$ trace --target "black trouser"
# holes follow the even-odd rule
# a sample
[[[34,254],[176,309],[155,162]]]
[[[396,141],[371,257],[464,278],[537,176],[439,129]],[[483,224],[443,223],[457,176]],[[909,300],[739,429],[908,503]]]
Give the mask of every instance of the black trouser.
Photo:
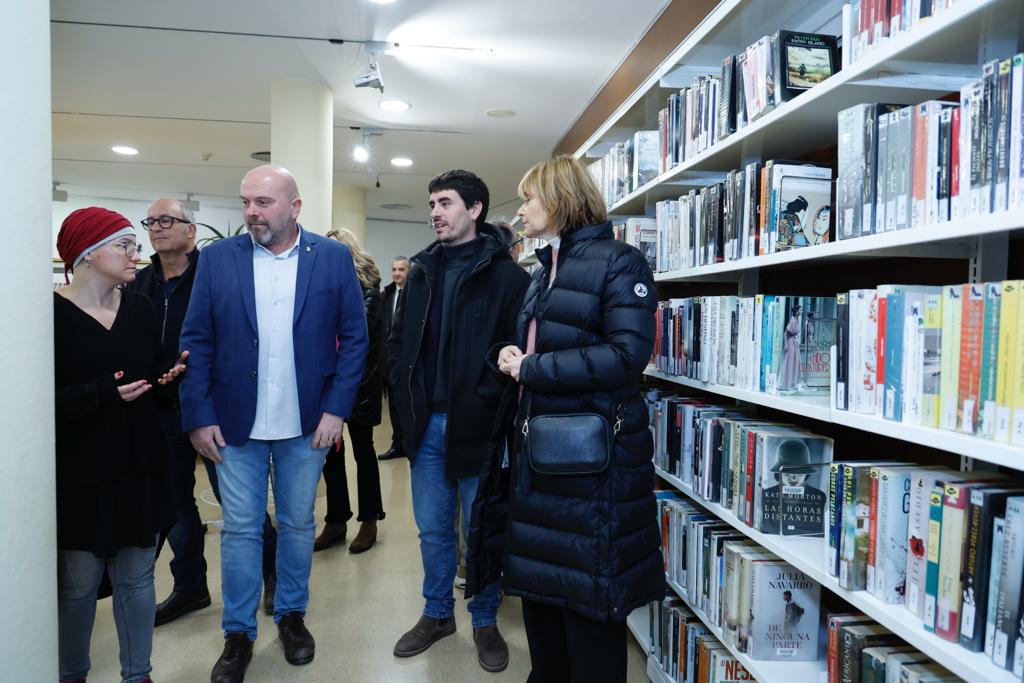
[[[404,454],[404,449],[402,432],[400,420],[395,404],[390,395],[389,389],[387,402],[392,430],[392,437],[391,448],[395,453]]]
[[[176,411],[159,411],[158,416],[162,432],[169,451],[169,471],[172,493],[178,521],[168,530],[161,533],[157,548],[158,557],[165,541],[170,545],[173,556],[170,562],[174,592],[207,592],[207,566],[204,555],[204,531],[194,496],[196,455],[187,436],[181,432],[180,414]],[[276,577],[276,532],[268,514],[264,517],[263,536],[263,572],[265,577]],[[220,501],[219,488],[215,466],[211,461],[202,458],[215,498]]]
[[[550,606],[523,598],[522,603],[524,624],[528,640],[532,668],[527,683],[567,683],[571,681],[591,683],[625,683],[627,672],[627,646],[626,623],[620,621],[604,623],[580,615],[566,608]]]
[[[373,427],[347,423],[349,438],[352,443],[353,453],[357,469],[358,521],[381,520],[386,516],[383,509],[378,465],[373,443]],[[325,520],[328,523],[343,523],[351,519],[352,513],[348,489],[345,459],[344,440],[339,447],[333,448],[329,451],[323,468],[327,502],[327,512]]]

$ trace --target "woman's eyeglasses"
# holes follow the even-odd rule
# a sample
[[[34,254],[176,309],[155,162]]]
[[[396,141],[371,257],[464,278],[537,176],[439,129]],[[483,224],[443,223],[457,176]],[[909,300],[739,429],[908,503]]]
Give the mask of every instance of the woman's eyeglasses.
[[[143,251],[143,245],[140,243],[132,241],[133,242],[116,242],[111,245],[124,253],[125,256],[141,255]]]

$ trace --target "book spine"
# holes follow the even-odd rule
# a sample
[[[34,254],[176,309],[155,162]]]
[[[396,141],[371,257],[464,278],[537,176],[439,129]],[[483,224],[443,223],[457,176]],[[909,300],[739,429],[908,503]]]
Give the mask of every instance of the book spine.
[[[887,316],[888,297],[879,288],[877,299],[877,328],[875,368],[876,372],[875,391],[875,415],[882,415],[885,401],[886,348]]]
[[[939,427],[940,417],[941,376],[943,304],[943,297],[941,293],[930,293],[925,296],[922,334],[921,373],[921,425],[935,428]]]
[[[879,470],[876,466],[869,469],[869,503],[868,526],[868,540],[866,566],[866,590],[872,594],[876,594],[876,564],[878,537],[879,507],[880,489]]]
[[[1022,575],[1024,575],[1024,498],[1014,497],[1007,500],[1005,520],[1005,532],[1000,593],[998,601],[998,613],[993,654],[994,664],[1011,671],[1014,665],[1019,618]]]
[[[1013,393],[1013,379],[1016,373],[1016,365],[1023,360],[1016,357],[1018,329],[1020,319],[1019,310],[1021,303],[1021,291],[1024,281],[1006,280],[1001,285],[1002,289],[998,330],[999,335],[998,362],[996,382],[996,423],[994,437],[998,442],[1009,443],[1011,439],[1011,432]]]
[[[1010,151],[1010,93],[1012,62],[1012,57],[999,61],[997,75],[997,91],[995,116],[993,166],[993,200],[992,211],[1005,211],[1008,206]]]
[[[887,299],[885,357],[884,394],[883,416],[889,420],[900,421],[902,417],[902,392],[903,338],[906,331],[904,309],[905,291],[898,287]]]
[[[898,604],[904,602],[906,587],[906,565],[911,475],[907,472],[898,470],[884,470],[880,476],[879,507],[879,547],[876,557],[876,597],[886,604]]]
[[[1011,85],[1010,90],[1012,95],[1011,102],[1009,131],[1010,139],[1009,173],[1008,186],[1008,208],[1012,210],[1024,208],[1024,53],[1013,56],[1012,63]]]
[[[965,284],[962,289],[964,304],[961,326],[960,361],[958,395],[957,420],[958,430],[965,433],[973,434],[976,430],[978,411],[978,398],[980,387],[980,380],[985,297],[983,284]]]
[[[935,632],[936,625],[939,575],[940,548],[943,504],[943,489],[938,486],[931,489],[929,496],[928,539],[923,624],[926,631]]]
[[[962,587],[962,565],[965,536],[965,523],[966,505],[970,490],[959,485],[953,484],[946,486],[943,504],[941,530],[939,568],[939,579],[936,624],[935,631],[938,636],[953,643],[958,641],[959,622]]]
[[[961,186],[960,179],[960,153],[961,149],[960,140],[962,109],[958,107],[952,110],[951,117],[950,140],[950,175],[949,210],[951,219],[959,218],[960,190]]]
[[[849,397],[848,393],[849,375],[849,356],[850,352],[849,337],[849,309],[848,294],[839,292],[836,297],[837,310],[836,331],[836,349],[837,357],[835,373],[836,377],[835,410],[849,410]]]
[[[996,516],[993,520],[992,531],[992,547],[990,561],[988,596],[985,620],[984,641],[984,654],[992,659],[994,652],[995,635],[998,629],[998,602],[1000,594],[1002,574],[1002,561],[1005,537],[1005,518]]]
[[[838,463],[831,463],[829,467],[829,501],[827,509],[828,515],[828,537],[827,560],[828,569],[831,576],[838,577],[839,571],[843,492],[842,488],[843,472],[843,466]]]
[[[985,506],[985,497],[983,491],[972,491],[966,511],[967,521],[966,540],[963,565],[964,587],[958,642],[962,647],[975,652],[981,651],[984,646],[985,607],[987,603],[987,578],[988,541],[991,537],[984,528]]]
[[[979,411],[978,424],[980,434],[987,438],[994,438],[997,423],[996,398],[998,363],[998,352],[1002,283],[992,282],[985,285],[985,296],[979,393],[978,407]]]
[[[949,430],[957,430],[957,418],[961,329],[961,319],[963,307],[963,288],[958,285],[943,286],[941,355],[940,388],[940,427]]]

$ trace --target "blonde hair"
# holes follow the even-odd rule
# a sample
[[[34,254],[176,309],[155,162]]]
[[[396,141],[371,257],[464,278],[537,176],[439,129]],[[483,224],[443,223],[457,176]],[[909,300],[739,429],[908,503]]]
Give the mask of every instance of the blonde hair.
[[[381,279],[379,270],[369,253],[361,246],[352,232],[344,228],[337,228],[328,232],[325,236],[335,239],[349,247],[352,254],[358,278],[363,288],[377,289],[380,285]]]
[[[607,220],[607,209],[602,195],[588,172],[580,161],[568,155],[562,155],[538,163],[527,172],[520,182],[517,191],[520,197],[525,200],[529,196],[537,197],[547,210],[553,226],[557,229],[560,236],[565,236],[579,227],[602,223]]]

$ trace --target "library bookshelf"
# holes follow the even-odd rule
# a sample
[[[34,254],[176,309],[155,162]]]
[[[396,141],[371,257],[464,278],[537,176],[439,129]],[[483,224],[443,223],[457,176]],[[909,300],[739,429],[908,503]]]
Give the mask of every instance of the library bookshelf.
[[[753,161],[801,156],[837,142],[837,115],[845,108],[868,101],[912,105],[956,91],[979,76],[982,63],[1019,52],[1024,31],[1024,4],[1017,0],[952,0],[947,9],[876,45],[828,79],[702,151],[678,163],[609,206],[612,216],[654,216],[656,202],[677,198],[689,189],[720,181],[724,174]],[[586,162],[599,159],[615,144],[630,139],[634,132],[657,128],[657,114],[668,95],[689,84],[695,76],[714,73],[726,56],[737,53],[766,33],[779,29],[842,35],[844,3],[839,0],[722,0],[637,90],[633,92],[575,153]],[[655,274],[658,284],[736,282],[739,295],[755,294],[759,270],[848,262],[866,262],[885,256],[968,260],[971,283],[1007,279],[1009,237],[1024,233],[1024,209],[990,213],[775,253]],[[826,570],[823,540],[765,535],[743,524],[726,509],[703,500],[669,472],[657,472],[662,481],[808,575],[955,674],[973,683],[1007,683],[1018,679],[989,660],[929,633],[902,605],[886,605],[865,591],[845,591]],[[651,366],[644,372],[647,377],[742,402],[960,455],[967,467],[976,461],[1024,472],[1024,448],[991,441],[982,437],[887,420],[879,416],[836,410],[832,397],[782,396],[705,383],[661,372]],[[824,663],[787,663],[754,661],[736,651],[732,652],[758,681],[824,680]],[[645,609],[631,616],[628,627],[649,655],[648,674],[652,681],[669,681],[652,652]],[[707,622],[706,615],[689,602],[676,585],[671,587],[698,617]]]

